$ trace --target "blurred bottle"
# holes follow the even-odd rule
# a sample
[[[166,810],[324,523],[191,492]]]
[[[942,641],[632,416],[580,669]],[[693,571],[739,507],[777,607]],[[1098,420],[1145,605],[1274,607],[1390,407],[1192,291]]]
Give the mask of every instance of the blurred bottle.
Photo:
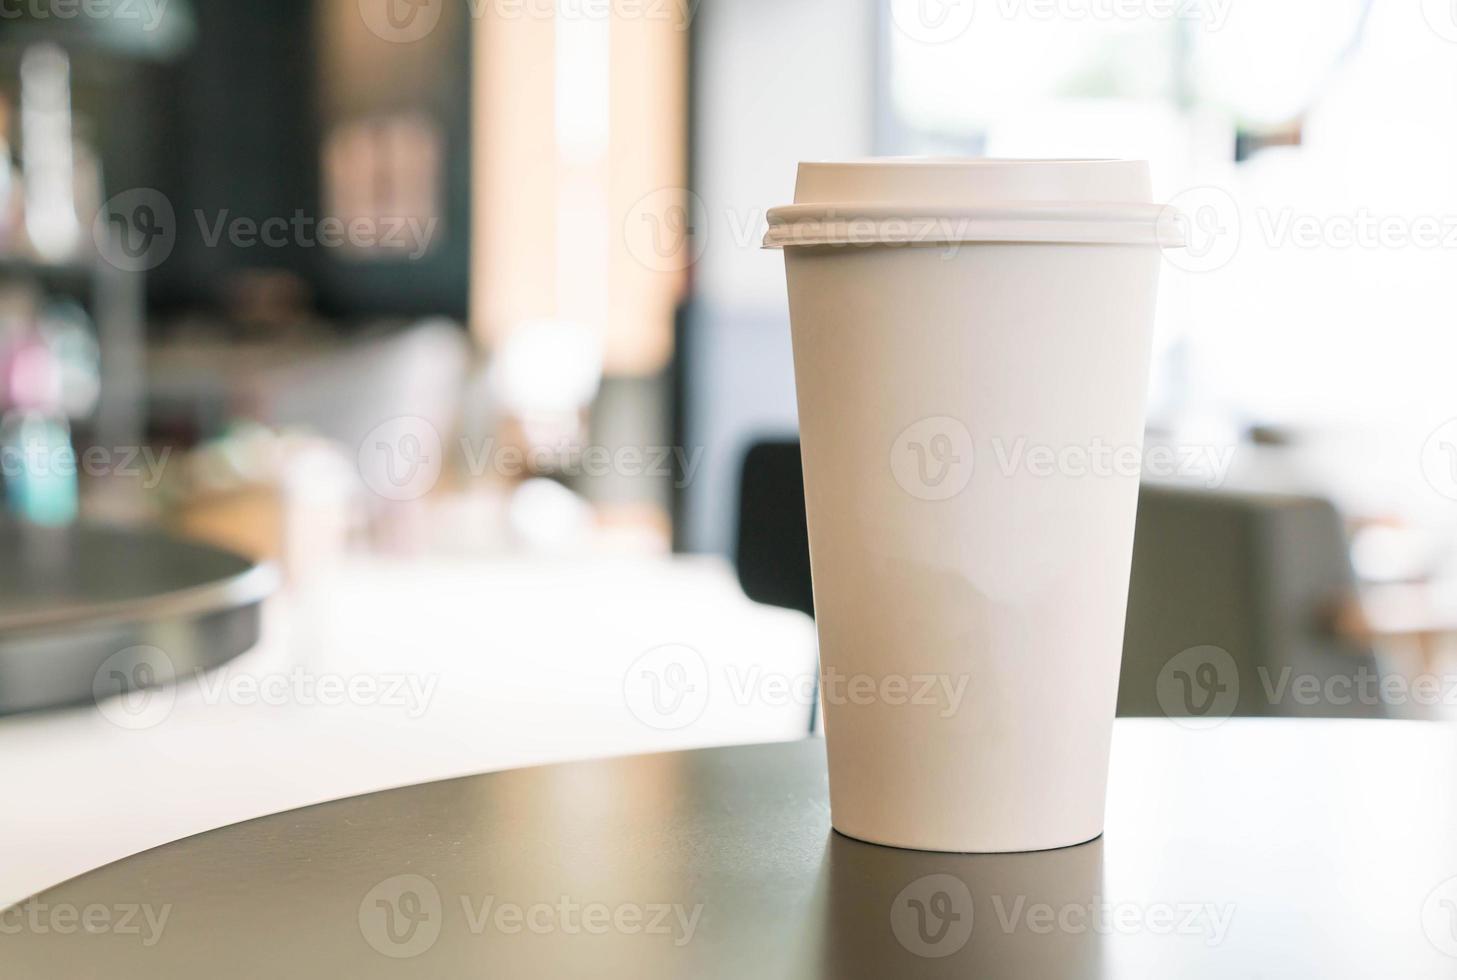
[[[76,455],[71,443],[70,428],[64,419],[33,412],[13,411],[0,418],[0,457],[3,461],[7,507],[13,515],[27,523],[44,526],[66,526],[76,521],[79,505]]]
[[[78,302],[63,299],[50,301],[40,313],[38,331],[42,343],[54,361],[55,380],[54,411],[73,421],[89,419],[96,409],[101,394],[100,355],[96,329],[91,318]]]
[[[95,409],[99,387],[99,357],[93,326],[80,305],[68,301],[48,303],[37,315],[28,315],[20,308],[0,309],[0,479],[3,483],[7,510],[27,523],[53,526],[74,523],[78,513],[80,467],[72,439],[71,421],[88,418]]]
[[[47,43],[28,48],[21,60],[21,125],[24,154],[25,229],[37,258],[49,262],[62,262],[74,257],[82,237],[76,209],[70,62],[63,48]]]
[[[8,140],[11,118],[11,106],[4,94],[0,92],[0,259],[15,252],[17,232],[21,221],[21,198],[19,193],[20,183],[15,166],[12,149]]]

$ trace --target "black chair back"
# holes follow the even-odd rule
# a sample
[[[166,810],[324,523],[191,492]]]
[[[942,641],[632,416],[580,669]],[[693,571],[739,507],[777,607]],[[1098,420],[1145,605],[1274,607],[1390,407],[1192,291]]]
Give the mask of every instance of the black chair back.
[[[793,609],[814,615],[800,445],[795,441],[757,443],[747,453],[742,470],[736,556],[738,577],[746,594],[753,600],[778,607]]]
[[[1350,677],[1377,671],[1372,649],[1338,639],[1326,625],[1326,615],[1335,601],[1354,592],[1355,580],[1339,515],[1329,503],[1321,500],[1180,489],[1145,484],[1140,501],[1119,701],[1120,716],[1153,716],[1181,713],[1167,692],[1171,660],[1187,650],[1218,648],[1227,652],[1225,670],[1239,680],[1239,698],[1231,713],[1244,716],[1383,718],[1383,707],[1359,703],[1306,705],[1271,699],[1266,692],[1283,676]],[[755,601],[814,614],[801,456],[798,441],[758,443],[747,452],[742,472],[737,553],[738,576],[745,593]]]

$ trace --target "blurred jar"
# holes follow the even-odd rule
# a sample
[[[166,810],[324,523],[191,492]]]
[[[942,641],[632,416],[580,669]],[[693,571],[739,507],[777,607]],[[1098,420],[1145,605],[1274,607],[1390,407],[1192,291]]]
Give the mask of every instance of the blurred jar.
[[[318,578],[332,570],[349,548],[362,523],[358,481],[347,455],[332,442],[314,436],[278,433],[261,425],[241,424],[227,436],[191,451],[167,488],[169,522],[182,534],[262,560],[278,562],[291,585]]]

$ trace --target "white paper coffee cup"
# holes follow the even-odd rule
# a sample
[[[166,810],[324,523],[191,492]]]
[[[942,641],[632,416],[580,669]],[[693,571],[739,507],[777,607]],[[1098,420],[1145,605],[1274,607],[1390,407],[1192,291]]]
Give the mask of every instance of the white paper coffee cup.
[[[901,847],[954,852],[1031,851],[1074,845],[1101,835],[1141,463],[1147,378],[1161,249],[1181,244],[1175,215],[1152,203],[1147,165],[1123,161],[880,160],[800,165],[795,205],[770,211],[766,246],[785,250],[803,450],[834,826],[852,838]]]

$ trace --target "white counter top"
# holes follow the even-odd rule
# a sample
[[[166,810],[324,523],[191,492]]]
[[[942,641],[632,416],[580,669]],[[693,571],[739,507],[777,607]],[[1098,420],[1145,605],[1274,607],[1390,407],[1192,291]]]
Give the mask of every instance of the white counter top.
[[[0,720],[0,753],[7,806],[0,809],[0,838],[8,842],[0,877],[0,907],[123,856],[221,826],[310,804],[420,781],[571,759],[797,738],[808,727],[808,684],[814,670],[813,624],[800,614],[755,605],[744,598],[727,566],[713,559],[603,559],[567,562],[360,561],[306,590],[281,596],[270,609],[264,644],[225,668],[150,698]]]

